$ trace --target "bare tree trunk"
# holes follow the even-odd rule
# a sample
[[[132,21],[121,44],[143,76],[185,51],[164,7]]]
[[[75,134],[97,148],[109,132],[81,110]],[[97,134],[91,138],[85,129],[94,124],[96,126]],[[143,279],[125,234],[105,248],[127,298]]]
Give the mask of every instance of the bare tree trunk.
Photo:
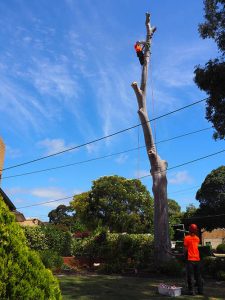
[[[150,161],[151,169],[150,171],[153,179],[153,185],[152,189],[154,197],[154,244],[155,258],[157,262],[162,262],[168,260],[169,256],[170,244],[169,232],[168,215],[167,186],[167,180],[166,176],[167,162],[161,159],[157,153],[151,128],[147,112],[146,105],[146,89],[148,74],[148,68],[150,57],[150,52],[151,40],[156,28],[150,26],[150,14],[146,12],[146,22],[145,22],[147,34],[146,36],[144,57],[144,63],[142,71],[141,86],[139,89],[137,82],[133,82],[131,86],[133,88],[136,95],[139,109],[138,112],[141,123],[143,129],[147,153]]]

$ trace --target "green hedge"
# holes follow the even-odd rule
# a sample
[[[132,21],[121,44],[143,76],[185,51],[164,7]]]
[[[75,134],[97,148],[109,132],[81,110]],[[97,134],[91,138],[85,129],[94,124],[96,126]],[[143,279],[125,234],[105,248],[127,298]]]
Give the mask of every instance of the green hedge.
[[[48,226],[28,227],[29,226],[24,227],[25,235],[27,239],[28,246],[32,249],[35,250],[51,250],[57,252],[59,255],[64,256],[70,256],[71,254],[71,234],[60,229],[53,225],[46,225]]]
[[[104,270],[110,273],[115,272],[120,272],[127,268],[142,268],[144,267],[153,261],[153,240],[152,236],[145,234],[114,234],[102,234],[83,239],[74,239],[72,245],[72,253],[75,257],[79,258],[80,257],[88,259],[91,265],[94,261],[100,261],[104,262],[103,266]]]
[[[43,300],[55,300],[62,299],[57,279],[52,274],[50,270],[46,269],[40,259],[39,255],[27,247],[24,233],[20,226],[15,221],[15,217],[9,211],[1,197],[0,199],[0,299],[6,300],[27,299],[34,300],[38,299]]]
[[[216,249],[217,253],[225,254],[225,244],[219,244]]]
[[[202,261],[203,273],[205,277],[210,277],[221,280],[225,280],[225,276],[224,278],[225,272],[225,260],[224,258],[210,257],[205,257]]]
[[[203,246],[200,246],[198,247],[200,255],[201,260],[202,259],[204,258],[212,255],[212,251],[211,246],[207,245]]]
[[[63,260],[61,256],[58,255],[58,253],[52,250],[41,250],[43,251],[39,251],[39,254],[43,263],[46,268],[50,269],[55,272],[56,271],[57,271],[61,268],[63,264]]]

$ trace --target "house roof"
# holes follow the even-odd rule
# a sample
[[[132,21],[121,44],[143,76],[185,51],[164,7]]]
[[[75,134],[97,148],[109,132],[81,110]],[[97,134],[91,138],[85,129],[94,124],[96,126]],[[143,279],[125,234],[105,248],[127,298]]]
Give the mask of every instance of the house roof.
[[[16,210],[13,211],[13,212],[15,216],[17,222],[24,222],[26,219],[22,213]]]
[[[4,201],[11,211],[16,210],[16,208],[14,204],[13,204],[9,198],[1,188],[0,189],[0,194],[3,198]]]

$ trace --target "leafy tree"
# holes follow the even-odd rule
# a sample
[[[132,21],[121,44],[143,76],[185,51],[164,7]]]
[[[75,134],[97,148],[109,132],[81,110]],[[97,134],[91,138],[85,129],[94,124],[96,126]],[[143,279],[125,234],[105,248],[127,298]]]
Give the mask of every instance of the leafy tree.
[[[197,223],[198,227],[199,225],[199,217],[197,217],[197,208],[193,205],[195,204],[190,204],[186,207],[186,211],[183,214],[181,223],[185,225],[185,229],[188,230],[189,225],[192,223]]]
[[[139,180],[129,180],[125,178],[117,176],[104,176],[93,182],[91,191],[76,195],[71,203],[79,218],[90,230],[94,230],[99,226],[107,227],[112,232],[144,233],[152,231],[153,223],[153,201],[149,193],[145,187]]]
[[[178,224],[182,223],[181,222],[182,215],[181,208],[178,203],[174,200],[170,199],[168,199],[168,213],[169,217],[170,233],[170,237],[172,238],[174,234],[174,230],[173,225]]]
[[[15,217],[9,211],[1,197],[0,199],[0,299],[10,300],[21,299],[29,299],[33,300],[37,299],[44,300],[48,299],[54,300],[61,299],[61,295],[58,283],[52,274],[50,270],[46,269],[42,263],[38,254],[28,248],[26,244],[26,240],[23,231],[15,221]]]
[[[197,208],[193,205],[195,204],[189,204],[186,208],[186,210],[183,215],[183,219],[187,219],[192,217],[196,214]]]
[[[72,210],[73,211],[72,207],[64,205],[59,205],[57,208],[50,211],[48,215],[49,219],[49,223],[58,224],[63,224],[67,226],[69,226],[74,218],[73,219],[73,215],[71,215]]]
[[[198,219],[199,224],[207,230],[211,230],[215,228],[225,227],[225,166],[222,166],[212,171],[209,175],[207,175],[199,190],[197,191],[196,198],[200,203],[200,207],[196,212],[196,216],[199,216],[199,221]]]
[[[179,205],[176,201],[172,199],[168,199],[168,211],[170,223],[171,223],[175,224],[180,222],[180,219],[182,215],[181,211],[181,207]]]
[[[195,70],[195,81],[199,88],[207,93],[209,97],[207,101],[206,112],[206,119],[212,123],[215,130],[214,135],[213,135],[215,139],[225,139],[225,62],[224,60],[225,52],[225,0],[204,0],[205,10],[205,22],[199,25],[199,31],[200,35],[203,39],[208,38],[212,38],[216,43],[221,53],[220,57],[213,60],[209,60],[204,67],[197,66]]]
[[[73,207],[64,205],[59,205],[57,208],[50,211],[48,215],[49,219],[49,223],[56,225],[58,228],[67,231],[67,230],[72,231],[83,231],[86,229],[84,225],[79,221],[74,211]]]

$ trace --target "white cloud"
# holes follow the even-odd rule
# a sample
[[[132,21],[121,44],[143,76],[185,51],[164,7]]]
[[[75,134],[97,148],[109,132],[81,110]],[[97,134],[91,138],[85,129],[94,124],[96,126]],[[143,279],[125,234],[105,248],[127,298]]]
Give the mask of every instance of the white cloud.
[[[97,152],[99,148],[96,144],[92,143],[94,144],[89,144],[85,146],[88,153],[88,154],[92,154]]]
[[[135,97],[131,87],[129,88],[132,81],[131,78],[131,74],[130,70],[123,70],[122,67],[117,67],[112,63],[108,63],[104,65],[99,63],[98,76],[96,80],[92,80],[92,84],[96,94],[97,98],[97,105],[98,113],[102,123],[103,134],[108,135],[115,131],[116,129],[126,127],[129,123],[129,125],[134,124],[134,120],[137,120],[137,115],[136,111],[137,109]],[[110,145],[112,139],[105,140],[106,144]],[[104,60],[109,62],[112,60],[110,56]]]
[[[71,199],[67,199],[53,202],[46,203],[42,204],[42,206],[49,207],[51,207],[53,209],[59,206],[60,205],[69,205],[69,204],[72,199],[71,197]]]
[[[47,117],[47,114],[43,107],[39,104],[37,100],[26,91],[18,85],[13,82],[13,81],[8,79],[0,74],[0,79],[1,83],[0,88],[0,102],[1,100],[0,112],[9,119],[13,120],[15,124],[17,124],[16,128],[28,128],[27,124],[31,125],[31,126],[37,130],[39,130],[41,125],[40,118]]]
[[[78,96],[79,89],[75,75],[70,73],[68,65],[63,62],[59,62],[55,63],[45,60],[42,58],[37,59],[33,59],[33,64],[32,69],[29,70],[29,76],[37,90],[44,95],[49,95],[55,97],[61,97],[65,98],[69,97],[70,98]],[[63,59],[65,62],[65,55]]]
[[[61,189],[57,187],[48,187],[46,188],[39,188],[31,189],[30,192],[31,195],[34,196],[41,198],[52,198],[53,200],[59,198],[63,198],[67,196],[65,192]]]
[[[13,202],[14,204],[19,203],[19,204],[24,202],[24,199],[16,198]]]
[[[28,189],[17,187],[13,187],[15,188],[9,188],[5,189],[6,194],[10,196],[12,196],[20,194],[20,195],[23,194],[27,193],[28,191]]]
[[[159,82],[162,86],[162,84],[168,87],[174,87],[176,88],[185,86],[189,86],[193,85],[194,70],[194,66],[201,62],[202,57],[207,57],[207,54],[211,53],[212,49],[211,44],[208,44],[208,47],[199,42],[198,43],[185,45],[181,45],[174,47],[167,48],[167,52],[162,54],[162,59],[158,63],[157,69],[154,73],[154,76]]]
[[[8,156],[8,157],[13,159],[16,158],[20,157],[21,156],[21,152],[20,149],[12,148],[11,146],[7,145],[6,146],[6,156]]]
[[[128,155],[124,154],[120,154],[115,160],[115,162],[119,164],[123,164],[127,161],[128,157]]]
[[[43,140],[38,142],[37,145],[39,147],[45,150],[45,155],[49,155],[66,150],[66,149],[74,147],[74,145],[70,144],[66,145],[65,141],[62,139],[51,139],[47,138]]]
[[[135,171],[135,177],[138,178],[145,176],[149,176],[149,178],[151,178],[150,171],[144,170],[139,170]]]
[[[76,189],[72,191],[73,196],[74,195],[78,195],[84,192],[85,191],[80,189]]]
[[[193,182],[193,180],[191,176],[189,175],[187,171],[178,171],[177,173],[171,174],[168,180],[169,183],[174,184],[178,184],[189,183]]]
[[[71,196],[75,194],[75,192],[71,193],[70,191],[70,193],[59,187],[50,186],[48,187],[40,187],[28,189],[18,187],[5,190],[8,195],[13,197],[12,201],[16,204],[17,203],[21,203],[21,207],[23,202],[25,206],[26,205],[31,205],[53,200],[62,199],[62,200],[45,203],[44,203],[39,206],[46,206],[54,208],[61,204],[63,204],[68,205],[69,203],[72,199],[72,197],[68,199],[63,199]],[[37,199],[33,198],[36,197]]]

